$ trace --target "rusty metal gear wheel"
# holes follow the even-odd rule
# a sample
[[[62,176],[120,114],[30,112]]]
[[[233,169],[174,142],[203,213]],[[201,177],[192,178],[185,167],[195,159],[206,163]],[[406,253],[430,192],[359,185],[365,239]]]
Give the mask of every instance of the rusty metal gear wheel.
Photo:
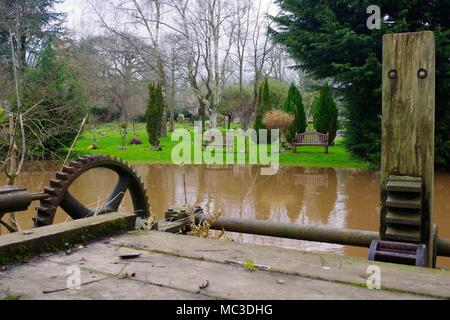
[[[134,169],[130,168],[125,162],[119,159],[103,155],[88,155],[70,162],[69,165],[63,167],[62,171],[56,173],[56,179],[50,180],[50,186],[45,188],[43,192],[50,196],[42,200],[36,210],[36,216],[33,220],[36,227],[47,226],[52,224],[58,207],[60,207],[74,220],[91,216],[95,214],[104,214],[117,212],[126,192],[129,191],[132,200],[134,212],[141,218],[146,219],[149,215],[148,197],[142,182],[136,173]],[[88,171],[96,168],[106,168],[116,172],[119,178],[116,186],[101,208],[93,209],[87,207],[70,194],[69,187],[79,176]]]

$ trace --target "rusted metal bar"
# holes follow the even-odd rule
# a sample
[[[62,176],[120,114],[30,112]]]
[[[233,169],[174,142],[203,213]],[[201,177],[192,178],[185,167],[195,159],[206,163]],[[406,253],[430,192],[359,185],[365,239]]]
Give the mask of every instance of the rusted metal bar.
[[[49,198],[50,196],[49,194],[45,193],[34,193],[32,194],[31,194],[33,202],[34,201],[43,200]]]
[[[4,186],[0,186],[0,211],[4,213],[13,212],[24,211],[28,208],[32,201],[32,196],[24,187]]]
[[[275,223],[267,221],[255,220],[246,220],[238,218],[223,217],[219,217],[215,222],[211,228],[215,230],[224,230],[231,232],[242,233],[291,239],[307,241],[331,243],[345,245],[369,248],[373,240],[379,240],[379,233],[375,232],[333,228],[290,224]],[[206,217],[197,216],[199,222]]]
[[[248,220],[239,218],[225,217],[219,217],[211,227],[214,230],[224,230],[228,232],[232,232],[290,239],[306,241],[319,242],[343,245],[367,248],[370,248],[373,240],[380,240],[378,232],[367,231],[314,226],[277,223],[259,220]],[[450,257],[450,239],[437,239],[437,255],[440,256]],[[200,223],[209,217],[203,214],[196,215],[196,222]]]

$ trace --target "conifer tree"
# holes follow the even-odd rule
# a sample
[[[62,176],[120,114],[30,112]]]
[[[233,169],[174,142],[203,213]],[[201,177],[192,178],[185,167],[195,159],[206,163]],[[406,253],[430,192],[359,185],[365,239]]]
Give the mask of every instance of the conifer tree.
[[[329,133],[329,145],[333,144],[336,136],[337,128],[338,110],[335,102],[333,99],[332,92],[330,86],[326,85],[321,91],[319,98],[317,99],[313,108],[314,122],[314,126],[317,131],[321,133]]]
[[[434,31],[436,42],[436,165],[441,170],[448,170],[450,166],[450,74],[450,62],[449,58],[450,46],[450,10],[449,1],[400,1],[374,0],[370,2],[363,0],[277,0],[278,4],[282,10],[280,14],[273,17],[276,26],[270,30],[274,41],[282,46],[297,63],[296,67],[319,79],[330,79],[340,86],[340,92],[345,100],[343,107],[346,131],[345,142],[350,151],[361,159],[378,164],[380,159],[381,141],[381,125],[379,116],[382,112],[381,82],[382,76],[382,44],[383,34],[390,33],[417,32],[427,30]],[[382,18],[381,29],[369,29],[366,24],[369,17],[367,10],[369,4],[378,5],[382,10]]]
[[[160,137],[162,128],[163,116],[164,109],[165,105],[160,82],[156,85],[152,83],[149,84],[149,99],[146,112],[146,127],[148,135],[150,145],[157,150],[161,150],[160,143]]]
[[[270,91],[267,77],[266,77],[260,87],[258,97],[258,101],[256,113],[256,118],[254,128],[257,132],[262,129],[266,129],[263,123],[264,118],[265,114],[271,110],[270,93]]]
[[[288,92],[288,96],[284,104],[283,108],[284,112],[294,115],[294,120],[292,124],[289,129],[288,136],[288,141],[292,141],[295,137],[295,133],[303,133],[306,131],[307,123],[301,94],[297,87],[292,83]]]

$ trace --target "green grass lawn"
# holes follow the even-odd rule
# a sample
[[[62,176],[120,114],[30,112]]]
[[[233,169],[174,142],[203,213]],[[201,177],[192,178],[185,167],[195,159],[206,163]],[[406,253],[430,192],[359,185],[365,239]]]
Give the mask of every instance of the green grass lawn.
[[[74,149],[74,154],[78,155],[89,154],[105,154],[118,157],[124,160],[134,163],[167,164],[172,164],[171,155],[172,149],[178,142],[171,142],[171,135],[161,139],[161,143],[162,151],[152,151],[148,142],[147,135],[144,124],[136,124],[136,137],[130,126],[126,144],[127,150],[117,150],[121,143],[121,137],[119,131],[119,124],[113,123],[99,126],[95,129],[97,137],[97,145],[100,149],[94,150],[89,149],[93,142],[93,128],[86,129],[84,133],[77,142]],[[330,154],[324,154],[324,147],[300,147],[297,154],[290,150],[280,153],[280,165],[285,166],[335,167],[338,168],[368,168],[368,164],[362,162],[351,157],[344,147],[342,140],[338,139],[335,146],[329,148]],[[141,140],[143,145],[130,145],[129,142],[134,138]],[[190,129],[186,126],[177,125],[176,128],[181,128]],[[235,158],[237,155],[237,150],[235,150]]]

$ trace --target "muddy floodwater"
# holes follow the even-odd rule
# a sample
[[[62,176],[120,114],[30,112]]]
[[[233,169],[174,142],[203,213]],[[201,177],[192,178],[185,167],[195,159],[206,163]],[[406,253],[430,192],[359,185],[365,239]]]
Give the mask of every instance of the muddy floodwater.
[[[363,230],[378,231],[380,206],[379,185],[379,173],[365,170],[290,167],[281,169],[277,176],[259,176],[257,166],[207,167],[203,166],[135,165],[146,186],[153,212],[159,219],[163,219],[166,208],[182,206],[186,200],[189,205],[202,206],[207,213],[221,213],[225,216],[267,220],[284,223],[305,224]],[[117,179],[115,174],[105,169],[95,169],[84,174],[71,187],[71,193],[85,204],[96,207],[109,195]],[[339,254],[367,258],[368,250],[338,245],[306,242],[249,235],[229,233],[225,235],[236,241],[293,248],[304,250],[329,252]],[[438,224],[440,237],[450,238],[450,174],[438,173],[435,179],[435,203],[434,222]],[[26,173],[19,179],[18,184],[24,185],[32,192],[42,191],[62,164],[49,162],[29,165]],[[16,217],[21,229],[31,228],[35,209],[31,208],[27,213],[19,213]],[[119,211],[125,212],[132,211],[131,199],[127,196]],[[68,216],[63,211],[58,211],[56,222],[69,221]],[[450,259],[440,258],[438,262],[440,267],[450,268]],[[5,183],[4,177],[0,177],[0,185]],[[186,181],[186,193],[183,184],[183,176]],[[7,231],[1,228],[2,235]]]

